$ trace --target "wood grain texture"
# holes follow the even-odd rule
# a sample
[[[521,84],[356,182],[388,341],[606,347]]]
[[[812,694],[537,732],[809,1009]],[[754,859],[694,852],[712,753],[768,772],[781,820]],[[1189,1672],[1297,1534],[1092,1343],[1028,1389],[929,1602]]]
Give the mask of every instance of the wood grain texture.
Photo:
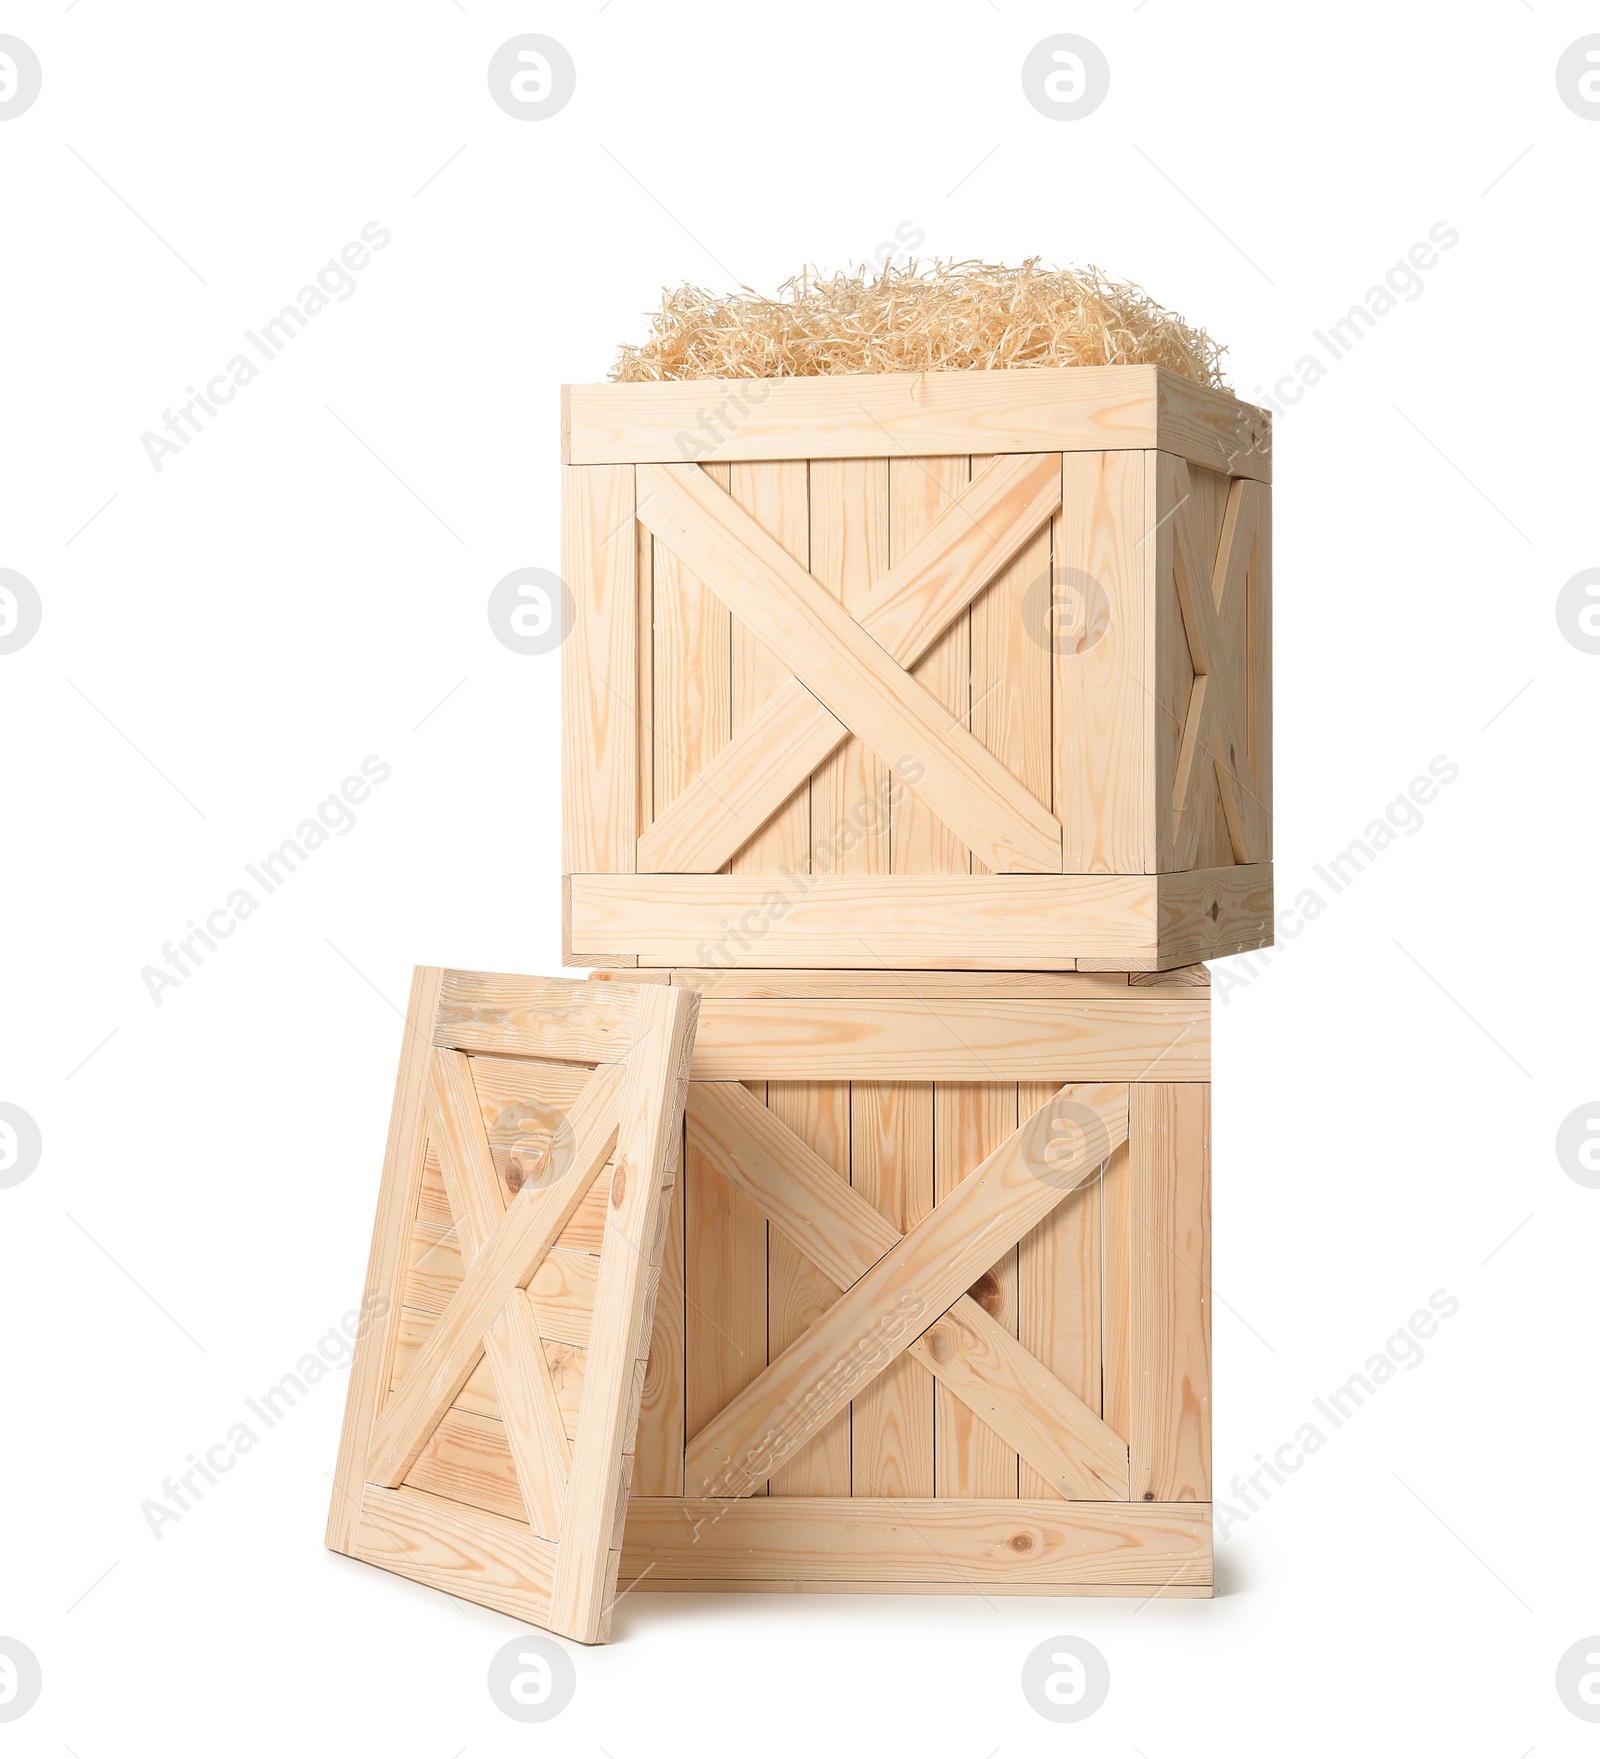
[[[899,458],[890,459],[890,552],[894,564],[916,551],[942,523],[962,521],[962,501],[971,479],[971,462],[967,457]],[[970,873],[972,857],[964,844],[909,790],[896,801],[891,812],[891,871],[898,873]],[[911,675],[956,719],[966,723],[970,712],[971,608],[967,606],[910,665]],[[982,533],[986,526],[975,507],[970,529]],[[904,663],[912,651],[891,648]]]
[[[882,481],[877,462],[825,461],[811,466],[814,573],[896,663],[937,688],[932,692],[955,724],[968,725],[968,604],[1060,505],[1059,473],[1053,457],[994,459],[968,487],[965,461],[891,460],[888,478],[888,553],[884,546]],[[850,739],[849,729],[795,677],[776,689],[734,740],[709,760],[639,839],[639,871],[714,871]],[[820,806],[813,804],[810,871],[881,871],[863,863],[840,864],[861,847],[861,828],[879,838],[877,812],[850,836],[841,780],[819,785]],[[918,664],[936,647],[943,657],[937,666],[918,671]],[[892,809],[915,803],[916,796],[899,787]],[[952,871],[969,871],[964,858]],[[948,479],[951,497],[939,490]]]
[[[892,659],[820,584],[721,491],[706,471],[696,466],[647,465],[639,473],[640,519],[721,598],[729,610],[779,653],[795,674],[837,719],[860,736],[939,816],[998,872],[1059,872],[1060,826],[1031,793]]]
[[[620,1065],[599,1069],[575,1108],[574,1145],[569,1162],[547,1186],[526,1186],[503,1216],[491,1240],[475,1257],[435,1328],[419,1352],[404,1384],[385,1406],[371,1436],[366,1472],[368,1482],[398,1488],[431,1432],[482,1357],[485,1334],[515,1288],[525,1285],[593,1182],[617,1139],[616,1105],[626,1077]],[[652,987],[639,989],[639,996],[664,993]]]
[[[826,1314],[689,1441],[685,1465],[685,1486],[721,1495],[745,1495],[848,1401],[856,1397],[964,1292],[965,1288],[1103,1161],[1127,1130],[1127,1089],[1101,1088],[1076,1099],[1059,1093],[855,1281]]]
[[[1127,1081],[1148,1077],[1177,1080],[1207,1079],[1209,1071],[1209,1004],[1204,991],[1137,1000],[1125,989],[1123,999],[1071,998],[1055,1001],[887,996],[845,1005],[830,998],[790,998],[780,1001],[724,999],[718,991],[705,992],[694,1073],[698,1080],[757,1080],[785,1075],[793,1079],[986,1080]]]
[[[1153,366],[1039,368],[921,374],[895,373],[773,379],[567,385],[562,394],[563,463],[594,464],[681,460],[685,432],[705,434],[703,456],[721,459],[867,458],[904,453],[917,456],[1120,449],[1165,449],[1214,469],[1269,480],[1271,425],[1267,412]],[[728,411],[714,432],[704,428],[705,411]]]
[[[1152,970],[1184,965],[1271,943],[1271,865],[1179,874],[1123,875],[822,876],[576,875],[571,876],[571,943],[575,957],[621,944],[636,949],[640,962],[650,966],[856,968],[868,962],[885,968],[997,970]]]
[[[636,1493],[651,1495],[681,1495],[685,1421],[684,1371],[686,1342],[685,1261],[687,1166],[675,1183],[670,1206],[637,1439],[634,1484]]]
[[[358,1532],[349,1555],[387,1570],[536,1625],[548,1625],[556,1547],[534,1535],[525,1524],[456,1505],[445,1498],[410,1489],[391,1490],[369,1485],[364,1488]]]
[[[1157,854],[1151,680],[1155,649],[1152,601],[1162,549],[1156,510],[1156,463],[1152,453],[1104,452],[1065,455],[1062,512],[1056,539],[1049,628],[1054,675],[1053,802],[1064,829],[1064,869],[1074,873],[1135,873],[1155,871]]]
[[[606,1635],[620,1555],[622,1524],[633,1475],[635,1435],[672,1188],[675,1178],[699,997],[669,987],[641,986],[638,991],[638,1028],[618,1103],[616,1152],[578,1422],[551,1599],[551,1627],[582,1642],[602,1641]]]
[[[401,1051],[364,1288],[362,1319],[354,1346],[325,1542],[330,1550],[352,1553],[359,1540],[362,1486],[373,1421],[389,1390],[406,1273],[406,1243],[423,1173],[425,1142],[424,1080],[432,1021],[437,1008],[443,973],[438,968],[418,967],[414,970],[401,1042]]]
[[[1015,1131],[1019,1123],[1017,1087],[1001,1082],[939,1082],[934,1089],[934,1199],[941,1199]],[[1018,1494],[1018,1454],[946,1383],[935,1388],[935,1493],[942,1497],[992,1497]],[[967,1293],[1000,1328],[1016,1337],[1018,1325],[1017,1250],[1013,1249],[981,1275]],[[1047,1093],[1028,1108],[1030,1114],[1049,1097]],[[930,1347],[938,1348],[939,1339],[930,1339]]]
[[[961,1584],[984,1591],[996,1583],[1047,1585],[1064,1590],[1094,1584],[1149,1591],[1167,1585],[1207,1587],[1211,1584],[1211,1511],[1206,1503],[1076,1504],[1008,1500],[772,1498],[740,1503],[641,1499],[631,1506],[626,1533],[624,1579],[650,1565],[652,1576],[667,1580],[888,1582]]]
[[[1102,1193],[1105,1176],[1129,1153],[1125,1143],[1115,1150],[1100,1177],[1086,1182],[1019,1243],[1017,1277],[1018,1338],[1022,1345],[1090,1409],[1103,1415],[1102,1362]],[[1019,1493],[1025,1498],[1059,1495],[1048,1479],[1023,1460],[1019,1469]],[[1047,1089],[1031,1083],[1020,1086],[1019,1105],[1037,1105]]]
[[[563,471],[562,573],[575,605],[575,621],[562,642],[563,843],[565,871],[631,871],[638,832],[638,705],[633,688],[639,639],[634,524],[634,471],[625,466],[566,467]]]
[[[686,1240],[686,1433],[691,1435],[706,1424],[766,1368],[769,1294],[766,1222],[760,1211],[706,1160],[697,1123],[704,1088],[692,1082],[686,1110],[687,1229]],[[764,1081],[754,1085],[755,1096],[764,1102],[766,1089]]]
[[[1064,1497],[1126,1496],[1128,1447],[1018,1343],[971,1295],[962,1295],[907,1352]],[[896,1228],[765,1109],[754,1104],[735,1083],[697,1084],[694,1134],[705,1159],[769,1218],[773,1235],[786,1237],[839,1289],[853,1285],[898,1243]],[[857,1483],[855,1493],[871,1494]]]
[[[779,1228],[768,1226],[768,1317],[767,1360],[775,1359],[827,1311],[840,1292],[840,1286]],[[766,1083],[766,1104],[772,1116],[841,1180],[849,1179],[852,1147],[851,1086],[846,1082],[773,1082]],[[776,1496],[849,1496],[852,1492],[851,1412],[847,1409],[832,1419],[770,1477],[770,1492]]]
[[[888,465],[886,460],[814,460],[809,467],[811,573],[858,621],[876,584],[888,569]],[[810,787],[809,870],[850,873],[887,873],[889,869],[889,793],[892,770],[856,736],[851,733],[812,774]]]
[[[913,1081],[878,1082],[858,1080],[851,1084],[851,1185],[902,1237],[924,1219],[934,1207],[934,1120],[932,1083]],[[878,1497],[926,1497],[934,1495],[934,1381],[923,1364],[901,1355],[874,1377],[850,1407],[853,1485],[857,1494]]]
[[[810,566],[811,539],[807,518],[807,467],[804,462],[737,463],[728,467],[727,494],[802,567]],[[753,631],[735,617],[731,627],[731,708],[729,750],[790,677],[790,670]],[[807,789],[802,784],[731,857],[730,868],[736,874],[766,873],[790,867],[806,870],[810,820]]]
[[[515,1289],[489,1326],[483,1341],[506,1439],[522,1494],[525,1516],[536,1533],[553,1541],[559,1539],[571,1457],[545,1356],[536,1311],[526,1292]],[[480,1114],[480,1102],[468,1059],[462,1052],[434,1050],[428,1066],[428,1118],[465,1268],[490,1244],[505,1215],[505,1202]]]
[[[1160,1501],[1208,1500],[1211,1493],[1209,1178],[1210,1092],[1206,1085],[1141,1084],[1132,1089],[1127,1190],[1129,1217],[1128,1349],[1132,1364],[1129,1430],[1132,1496]]]
[[[805,970],[711,969],[683,967],[670,972],[670,981],[722,1000],[783,1000],[799,998],[862,1000],[918,998],[932,1002],[982,1000],[1055,1000],[1081,998],[1127,999],[1136,981],[1142,994],[1148,988],[1194,987],[1195,979],[1184,973],[1160,974],[962,971],[952,970]],[[1204,966],[1188,968],[1201,971],[1204,984]]]

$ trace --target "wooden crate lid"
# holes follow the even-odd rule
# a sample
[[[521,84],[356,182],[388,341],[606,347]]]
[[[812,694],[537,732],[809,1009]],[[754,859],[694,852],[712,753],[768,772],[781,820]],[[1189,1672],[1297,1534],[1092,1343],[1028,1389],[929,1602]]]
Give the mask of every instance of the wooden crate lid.
[[[418,968],[411,996],[328,1529],[330,1548],[586,1643],[608,1635],[668,1204],[675,1176],[699,997],[685,987],[629,986]],[[509,1454],[512,1473],[481,1469],[494,1452]]]

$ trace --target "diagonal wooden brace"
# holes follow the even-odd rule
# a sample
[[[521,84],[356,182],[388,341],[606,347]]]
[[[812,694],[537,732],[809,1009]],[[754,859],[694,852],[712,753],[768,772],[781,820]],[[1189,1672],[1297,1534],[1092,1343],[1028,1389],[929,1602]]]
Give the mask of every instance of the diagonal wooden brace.
[[[684,1483],[697,1494],[748,1495],[894,1360],[932,1331],[923,1360],[936,1373],[959,1357],[959,1337],[936,1330],[975,1279],[1097,1169],[1127,1135],[1128,1089],[1119,1087],[1063,1090],[1038,1110],[909,1232],[878,1251],[888,1225],[833,1174],[807,1182],[796,1203],[793,1180],[777,1179],[779,1197],[788,1185],[789,1208],[773,1220],[845,1291],[836,1303],[689,1442]],[[1126,1444],[1079,1421],[1102,1466],[1097,1494],[1126,1494]],[[772,1194],[772,1159],[755,1157],[749,1193],[761,1204]],[[998,1327],[984,1328],[963,1309],[950,1322],[993,1344]],[[719,1094],[723,1114],[750,1119],[740,1102]],[[965,1401],[961,1372],[944,1377]],[[1005,1436],[1022,1453],[1023,1425]],[[961,1358],[968,1373],[981,1352]]]
[[[485,1335],[485,1350],[519,1486],[533,1532],[552,1541],[559,1539],[571,1456],[551,1372],[530,1298],[523,1289],[514,1289]],[[469,1267],[489,1244],[505,1213],[473,1086],[468,1058],[459,1051],[435,1048],[431,1053],[427,1102],[431,1138],[437,1151],[465,1266]]]
[[[674,552],[755,636],[791,665],[799,682],[839,725],[839,737],[855,732],[993,872],[1061,872],[1062,826],[1014,774],[940,704],[823,586],[697,465],[641,465],[638,470],[638,520]]]
[[[484,1354],[484,1337],[515,1291],[525,1286],[576,1210],[611,1153],[617,1138],[619,1100],[626,1064],[599,1066],[568,1115],[576,1143],[571,1161],[547,1187],[526,1186],[510,1204],[493,1235],[467,1269],[459,1287],[420,1349],[407,1375],[378,1416],[369,1445],[366,1481],[396,1489],[403,1481],[428,1438]]]

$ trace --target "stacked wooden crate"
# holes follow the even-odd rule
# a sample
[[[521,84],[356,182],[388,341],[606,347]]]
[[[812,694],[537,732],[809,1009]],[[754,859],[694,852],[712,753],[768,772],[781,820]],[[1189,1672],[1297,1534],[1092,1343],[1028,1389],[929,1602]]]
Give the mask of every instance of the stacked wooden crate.
[[[623,981],[685,986],[701,996],[680,1182],[667,1237],[620,1578],[650,1588],[1210,1593],[1209,1016],[1204,958],[1271,942],[1269,431],[1264,413],[1151,366],[571,387],[564,414],[566,578],[578,611],[564,648],[566,957]]]

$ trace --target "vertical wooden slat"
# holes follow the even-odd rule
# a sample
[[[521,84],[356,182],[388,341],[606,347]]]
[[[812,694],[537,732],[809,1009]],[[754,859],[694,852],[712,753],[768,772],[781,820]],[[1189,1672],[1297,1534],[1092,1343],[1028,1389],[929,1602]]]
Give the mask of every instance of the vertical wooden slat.
[[[639,986],[635,1032],[619,1097],[615,1167],[607,1192],[606,1214],[561,1537],[551,1591],[549,1628],[581,1642],[603,1641],[608,1630],[635,1461],[636,1430],[663,1245],[665,1212],[674,1182],[698,1000],[668,986]]]
[[[673,1191],[636,1445],[635,1490],[640,1495],[682,1496],[685,1431],[685,1217],[687,1176],[678,1178]]]
[[[810,565],[807,466],[802,462],[736,463],[726,467],[728,493],[803,566]],[[807,788],[802,785],[732,858],[728,870],[735,874],[774,873],[785,867],[804,871],[809,821]],[[735,618],[731,626],[731,729],[736,736],[791,674],[789,668]]]
[[[768,1354],[772,1361],[836,1300],[841,1291],[775,1228],[769,1227]],[[770,1083],[767,1089],[769,1110],[843,1177],[848,1178],[850,1162],[850,1087],[844,1082]],[[781,1466],[770,1481],[774,1496],[849,1496],[851,1489],[850,1414],[847,1408],[832,1419],[794,1457]]]
[[[1019,1127],[1018,1090],[1013,1084],[941,1082],[934,1087],[934,1200],[939,1201]],[[1018,1494],[1018,1454],[943,1385],[935,1384],[935,1494],[941,1497],[1013,1498]],[[1014,1336],[1018,1328],[1018,1254],[1014,1247],[968,1291],[987,1312]],[[1046,1089],[1029,1112],[1050,1096]]]
[[[1272,682],[1271,495],[1264,492],[1257,495],[1258,523],[1254,563],[1250,576],[1246,620],[1246,662],[1245,666],[1246,730],[1254,799],[1254,822],[1258,830],[1257,860],[1271,861],[1273,850]]]
[[[1170,797],[1173,767],[1157,772],[1154,748],[1176,755],[1176,738],[1154,724],[1168,716],[1152,700],[1155,637],[1148,606],[1154,582],[1163,569],[1171,591],[1171,520],[1157,524],[1154,452],[1068,453],[1064,455],[1063,511],[1055,526],[1054,591],[1062,612],[1054,641],[1053,808],[1065,827],[1064,870],[1069,873],[1136,873],[1157,871],[1156,792],[1164,785]]]
[[[920,1221],[933,1206],[933,1088],[928,1082],[866,1083],[851,1085],[851,1184],[903,1233]],[[903,1355],[891,1364],[851,1406],[852,1485],[855,1496],[933,1496],[934,1379],[925,1367]]]
[[[575,624],[563,641],[563,845],[565,872],[633,872],[638,831],[637,724],[634,691],[638,650],[633,466],[565,466],[563,472],[563,575],[576,607]]]
[[[1102,1413],[1102,1178],[1096,1178],[1082,1185],[1020,1243],[1018,1274],[1019,1340],[1094,1412]],[[1024,1461],[1020,1464],[1019,1489],[1022,1498],[1052,1498],[1059,1494]],[[1020,1088],[1019,1105],[1023,1116],[1050,1097],[1050,1085],[1029,1083]],[[1126,1165],[1125,1145],[1112,1158]]]
[[[1169,1501],[1209,1498],[1211,1436],[1209,1290],[1209,1085],[1138,1083],[1131,1088],[1129,1204],[1130,1230],[1129,1346],[1133,1367],[1129,1430],[1132,1500]]]
[[[347,1554],[356,1543],[365,1466],[373,1422],[390,1390],[407,1266],[406,1244],[412,1228],[424,1167],[426,1070],[443,974],[439,968],[417,967],[413,974],[364,1288],[381,1293],[386,1304],[381,1313],[362,1313],[353,1355],[326,1536],[327,1547]]]
[[[1136,1369],[1132,1355],[1133,1341],[1131,1322],[1132,1277],[1131,1154],[1127,1143],[1115,1151],[1103,1170],[1100,1182],[1101,1218],[1101,1416],[1116,1433],[1126,1439],[1130,1434]]]
[[[889,464],[884,459],[816,460],[809,465],[811,573],[857,616],[873,583],[889,566]],[[852,734],[812,777],[809,838],[815,872],[878,874],[889,872],[889,819],[883,791],[889,778],[888,766]]]
[[[633,529],[636,542],[636,652],[634,669],[636,680],[636,740],[637,822],[641,835],[655,817],[654,746],[654,540],[647,528],[635,521]]]
[[[685,1324],[686,1328],[685,1377],[686,1431],[691,1439],[767,1366],[767,1225],[760,1211],[738,1192],[695,1150],[691,1129],[686,1154]],[[705,1495],[706,1486],[685,1482],[684,1495]],[[696,1104],[697,1084],[691,1083],[687,1107],[692,1119]],[[748,1090],[765,1101],[765,1083],[746,1083]]]
[[[964,457],[906,458],[889,459],[889,560],[898,560],[970,482],[970,460]],[[891,810],[891,870],[896,873],[967,873],[971,866],[969,851],[910,790],[901,790]],[[910,672],[960,723],[967,723],[970,700],[970,612],[962,613]]]
[[[1007,766],[1042,804],[1050,805],[1052,785],[1052,654],[1037,623],[1030,628],[1031,590],[1036,598],[1047,592],[1051,562],[1051,531],[1045,525],[981,593],[970,609],[970,725],[975,736]],[[991,460],[975,456],[970,463],[975,475]],[[974,874],[991,870],[974,855],[971,865]]]
[[[718,599],[660,543],[654,543],[652,561],[654,618],[653,643],[654,813],[658,815],[729,741],[731,724],[731,615]],[[725,488],[728,466],[707,466]]]

